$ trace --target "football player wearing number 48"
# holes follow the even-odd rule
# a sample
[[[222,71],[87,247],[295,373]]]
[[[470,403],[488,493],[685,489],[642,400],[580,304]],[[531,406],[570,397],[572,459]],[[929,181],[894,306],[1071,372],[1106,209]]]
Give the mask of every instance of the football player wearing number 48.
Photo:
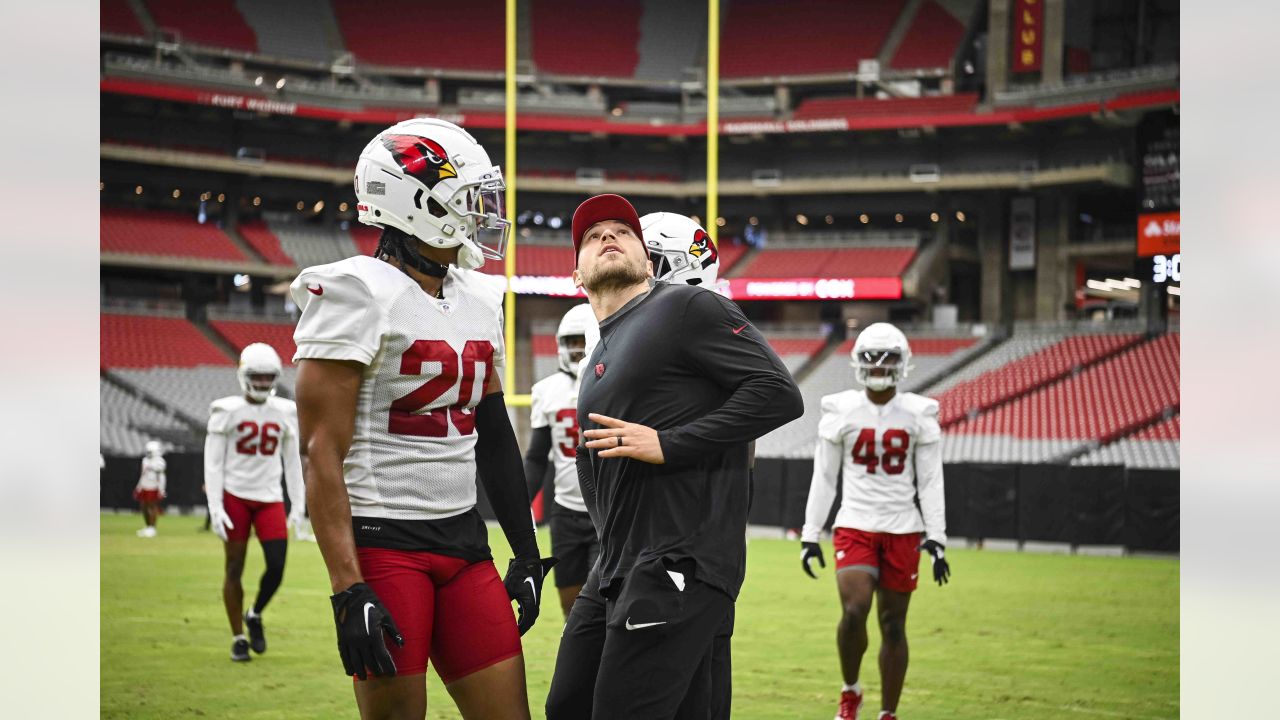
[[[907,667],[908,651],[905,629],[908,604],[917,584],[921,550],[930,554],[934,580],[942,586],[951,574],[943,551],[946,540],[940,428],[937,401],[895,388],[909,373],[911,352],[904,333],[888,323],[874,323],[860,333],[854,345],[852,365],[865,391],[849,390],[822,398],[814,468],[802,537],[802,569],[813,578],[812,561],[825,568],[819,537],[835,497],[837,474],[843,469],[843,499],[834,523],[836,579],[843,609],[836,636],[844,683],[836,720],[857,720],[863,702],[859,677],[861,662],[868,645],[866,626],[874,594],[882,639],[879,663],[881,675],[881,720],[895,720]]]
[[[554,561],[540,559],[518,445],[506,410],[501,383],[505,359],[501,284],[477,272],[487,258],[501,258],[511,224],[503,217],[504,178],[483,148],[462,128],[440,119],[413,119],[378,133],[360,154],[355,173],[358,219],[383,231],[374,257],[356,257],[303,270],[290,289],[302,312],[295,334],[299,367],[297,389],[302,438],[309,458],[307,482],[313,528],[329,573],[339,654],[346,675],[355,677],[355,696],[362,718],[424,718],[427,705],[425,673],[429,660],[464,717],[524,720],[529,717],[521,636],[537,619],[544,575]],[[515,556],[502,580],[493,563],[486,526],[476,508],[478,477]]]
[[[275,396],[275,384],[281,373],[281,360],[269,345],[254,342],[243,349],[237,373],[243,394],[213,401],[207,428],[204,459],[205,481],[211,528],[224,541],[225,561],[223,599],[233,637],[231,660],[243,662],[251,659],[250,649],[260,654],[267,650],[262,614],[283,579],[287,545],[287,522],[299,527],[305,514],[302,470],[299,449],[296,406],[293,401]],[[256,533],[265,558],[265,568],[253,606],[243,615],[243,589],[241,583],[251,526]],[[287,521],[280,484],[282,470],[292,506]]]

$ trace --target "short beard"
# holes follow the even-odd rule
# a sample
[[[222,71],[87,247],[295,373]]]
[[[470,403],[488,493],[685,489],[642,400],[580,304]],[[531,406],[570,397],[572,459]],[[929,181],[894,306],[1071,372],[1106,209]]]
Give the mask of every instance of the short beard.
[[[625,261],[622,265],[605,266],[597,268],[590,276],[583,278],[583,286],[588,293],[592,295],[606,294],[631,287],[647,280],[649,276],[643,266],[638,267]]]

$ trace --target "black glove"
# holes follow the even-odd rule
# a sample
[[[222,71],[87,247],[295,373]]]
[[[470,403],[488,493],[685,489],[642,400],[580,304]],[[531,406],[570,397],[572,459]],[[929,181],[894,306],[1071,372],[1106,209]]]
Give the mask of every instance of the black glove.
[[[810,566],[811,560],[816,559],[821,567],[825,569],[825,561],[820,544],[816,542],[802,542],[801,562],[804,572],[812,578],[817,579]]]
[[[370,587],[364,583],[356,583],[344,591],[331,596],[338,639],[338,646],[345,673],[363,680],[367,679],[366,667],[376,676],[395,676],[396,667],[383,638],[384,630],[400,647],[404,647],[404,639],[388,612]]]
[[[938,585],[944,585],[949,581],[950,571],[949,565],[945,558],[945,549],[943,545],[933,540],[926,540],[919,546],[918,550],[929,554],[932,559],[932,566],[934,578]]]
[[[543,583],[546,573],[557,563],[557,558],[551,557],[540,560],[535,558],[527,559],[511,559],[503,584],[510,598],[518,603],[518,627],[520,635],[524,635],[533,625],[538,617]]]

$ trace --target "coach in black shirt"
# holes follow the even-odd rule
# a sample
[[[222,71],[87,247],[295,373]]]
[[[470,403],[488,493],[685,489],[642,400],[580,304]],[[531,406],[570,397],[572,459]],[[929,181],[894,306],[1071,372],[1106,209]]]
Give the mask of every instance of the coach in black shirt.
[[[601,339],[582,373],[578,412],[586,449],[578,448],[579,476],[587,506],[600,535],[600,558],[567,621],[547,706],[548,720],[572,718],[628,718],[705,717],[712,637],[728,618],[744,577],[748,493],[748,443],[802,414],[801,395],[785,366],[734,303],[704,288],[654,282],[638,216],[628,201],[613,194],[587,199],[576,211],[571,225],[577,258],[574,281],[584,287],[600,325]]]

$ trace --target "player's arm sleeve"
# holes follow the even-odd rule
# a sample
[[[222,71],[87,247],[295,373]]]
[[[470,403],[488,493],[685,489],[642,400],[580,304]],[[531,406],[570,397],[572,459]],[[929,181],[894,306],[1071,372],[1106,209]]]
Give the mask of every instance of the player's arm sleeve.
[[[305,511],[306,503],[303,474],[298,436],[299,434],[296,414],[290,419],[283,438],[281,447],[283,454],[285,484],[292,508],[300,508]]]
[[[159,491],[161,496],[165,496],[167,489],[167,464],[162,458],[158,464],[157,473],[158,477]]]
[[[681,324],[680,337],[687,358],[694,368],[729,391],[730,395],[721,407],[688,424],[659,431],[659,440],[666,464],[689,464],[727,446],[752,441],[803,414],[803,401],[796,383],[781,360],[733,302],[713,292],[697,292],[690,298]]]
[[[917,491],[924,525],[926,538],[944,545],[947,543],[941,433],[937,418],[938,407],[936,402],[932,402],[925,411],[920,424],[914,459],[917,478]]]
[[[521,559],[535,559],[539,557],[528,491],[515,434],[508,416],[502,391],[488,393],[475,408],[477,438],[475,454],[478,477],[516,558]]]
[[[528,495],[531,502],[541,489],[543,480],[545,476],[552,444],[550,426],[534,427],[531,432],[529,445],[524,458],[524,472],[528,486]]]
[[[222,498],[224,483],[224,461],[229,438],[228,413],[215,404],[211,409],[210,418],[208,422],[204,453],[204,481],[208,506],[210,509],[221,508],[223,504]]]
[[[834,432],[822,432],[824,428],[833,425],[824,400],[823,413],[815,449],[813,474],[806,506],[805,521],[802,531],[802,542],[817,542],[828,517],[837,492],[837,478],[843,456],[843,444]]]
[[[291,297],[302,311],[294,335],[297,351],[294,357],[295,361],[303,359],[347,360],[369,365],[377,354],[383,333],[383,313],[367,285],[355,275],[334,272],[308,271],[300,275],[290,287]]]

